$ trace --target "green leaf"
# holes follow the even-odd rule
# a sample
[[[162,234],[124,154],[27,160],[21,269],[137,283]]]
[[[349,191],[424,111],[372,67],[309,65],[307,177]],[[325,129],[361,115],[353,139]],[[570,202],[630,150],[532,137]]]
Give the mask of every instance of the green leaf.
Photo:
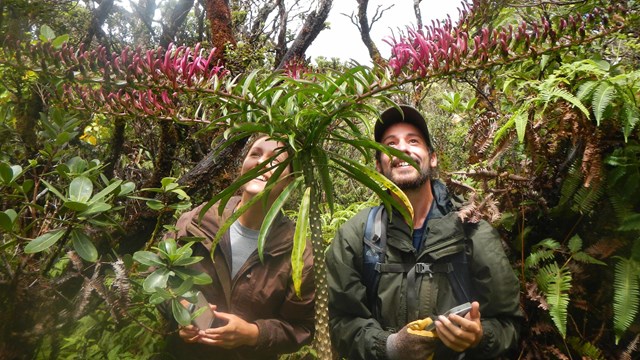
[[[134,191],[136,186],[134,182],[129,181],[129,182],[122,183],[120,187],[120,191],[118,192],[117,196],[123,196],[128,194]]]
[[[143,287],[144,291],[149,293],[154,292],[156,288],[160,288],[164,289],[170,276],[174,273],[166,268],[159,268],[149,275],[147,277],[143,283]]]
[[[88,209],[90,205],[84,202],[72,201],[65,201],[63,205],[65,207],[78,212],[82,212]]]
[[[178,299],[172,299],[171,302],[173,316],[178,323],[183,326],[187,326],[191,324],[191,318],[189,313],[187,309],[180,303]]]
[[[592,95],[599,83],[600,82],[594,81],[587,81],[579,86],[576,96],[578,98],[582,101],[585,101],[591,98]]]
[[[569,270],[565,268],[559,268],[555,262],[542,268],[536,277],[536,281],[543,291],[549,306],[549,312],[554,323],[560,332],[563,338],[566,338],[567,312],[569,301],[569,292],[571,288],[571,284],[572,276]]]
[[[9,165],[0,161],[0,178],[7,186],[11,183],[21,174],[23,169],[20,165]]]
[[[9,232],[12,230],[14,222],[17,217],[17,213],[12,209],[8,209],[3,212],[0,212],[0,228],[4,229],[5,231]]]
[[[153,210],[159,211],[160,210],[164,209],[165,205],[165,204],[158,200],[153,199],[146,201],[146,205]]]
[[[67,34],[63,34],[63,35],[56,37],[52,42],[52,46],[57,49],[61,47],[63,43],[67,42],[69,39],[69,35]]]
[[[343,167],[350,176],[376,193],[386,205],[393,204],[396,209],[401,213],[406,223],[412,226],[413,222],[413,208],[405,193],[391,181],[377,171],[362,165],[353,160],[346,158],[340,158],[334,157],[333,161]],[[376,185],[381,183],[383,187],[387,189],[401,201],[398,202],[386,191]]]
[[[194,285],[206,285],[212,283],[212,278],[207,274],[203,272],[200,272],[194,269],[190,268],[176,268],[175,271],[176,275],[183,279],[192,278]]]
[[[40,29],[40,34],[45,40],[43,41],[49,41],[55,38],[55,33],[52,28],[45,24],[46,25],[42,25]]]
[[[614,310],[614,328],[616,335],[616,345],[624,333],[633,323],[638,313],[640,302],[640,264],[632,259],[618,258],[615,269],[613,306]]]
[[[157,254],[149,251],[136,251],[133,256],[133,260],[134,260],[144,265],[149,266],[161,266],[163,267],[167,265],[163,262]]]
[[[621,231],[635,231],[640,230],[640,213],[633,213],[633,214],[626,216],[623,220],[621,225],[618,229]]]
[[[84,176],[75,177],[69,186],[69,196],[70,200],[80,202],[87,202],[91,197],[93,190],[93,185],[92,181],[88,178]]]
[[[62,238],[65,232],[63,229],[58,229],[44,234],[31,241],[26,245],[24,249],[25,253],[35,253],[40,252],[47,249],[53,245]]]
[[[22,185],[22,189],[23,193],[27,194],[32,188],[33,190],[34,182],[34,181],[30,179],[25,179]]]
[[[614,96],[615,91],[615,87],[611,84],[607,82],[602,82],[595,91],[592,100],[592,107],[596,120],[598,126],[599,126],[603,115],[606,109],[610,104]]]
[[[264,219],[260,229],[257,245],[258,253],[261,262],[265,261],[263,258],[263,254],[264,244],[269,230],[274,220],[280,212],[281,208],[288,199],[293,191],[300,185],[303,179],[301,176],[289,184],[282,192],[274,202],[269,209]]]
[[[577,252],[581,250],[583,242],[580,236],[576,234],[570,239],[568,243],[568,247],[572,254]]]
[[[98,254],[97,250],[89,237],[83,232],[77,229],[73,229],[71,233],[72,243],[75,250],[81,258],[87,261],[91,262],[95,262],[98,258]]]
[[[177,266],[186,266],[194,264],[199,262],[204,258],[200,256],[194,256],[196,257],[192,257],[180,258],[173,262],[172,265]]]
[[[310,196],[311,188],[307,187],[302,199],[299,211],[294,236],[294,243],[291,257],[292,269],[292,278],[294,285],[294,289],[299,298],[301,295],[302,274],[304,263],[303,254],[306,246],[307,232],[309,221],[309,209],[311,201]]]
[[[117,180],[112,183],[99,192],[91,198],[91,203],[94,203],[101,200],[105,197],[116,191],[120,186],[122,184],[122,180]]]
[[[109,210],[113,207],[111,205],[103,202],[97,202],[90,205],[89,205],[87,209],[80,214],[78,215],[84,217],[104,212]]]
[[[518,137],[519,141],[522,143],[524,140],[524,138],[526,130],[526,126],[528,122],[528,114],[524,111],[517,111],[511,118],[510,123],[512,119],[515,124],[516,130]]]
[[[193,280],[192,278],[188,278],[183,281],[181,285],[173,291],[177,296],[181,296],[192,289],[193,285]]]

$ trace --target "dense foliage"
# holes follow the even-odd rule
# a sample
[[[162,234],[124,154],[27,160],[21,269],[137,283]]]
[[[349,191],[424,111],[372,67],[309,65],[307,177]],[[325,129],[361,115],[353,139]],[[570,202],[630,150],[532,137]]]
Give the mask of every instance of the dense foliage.
[[[388,206],[395,206],[388,192],[402,193],[370,167],[374,150],[405,156],[370,140],[369,129],[379,109],[397,102],[411,102],[428,111],[441,163],[455,165],[440,173],[452,188],[465,193],[469,200],[464,216],[489,218],[499,227],[523,287],[522,303],[527,319],[520,352],[522,358],[632,358],[637,355],[640,294],[640,147],[637,124],[640,119],[638,71],[638,10],[635,2],[614,2],[602,8],[596,1],[576,4],[509,7],[507,2],[476,1],[463,7],[459,21],[444,20],[422,29],[410,29],[390,40],[393,54],[386,67],[341,66],[336,69],[315,69],[297,60],[281,71],[256,65],[255,55],[229,62],[258,68],[247,73],[224,67],[216,50],[196,43],[129,48],[123,40],[121,51],[86,42],[66,24],[45,23],[46,14],[83,12],[65,7],[47,9],[14,0],[3,8],[3,18],[14,13],[30,13],[36,21],[19,31],[15,22],[0,23],[2,33],[11,34],[0,51],[0,192],[1,196],[0,355],[10,358],[65,358],[77,353],[94,358],[146,358],[160,351],[164,323],[152,305],[168,302],[178,323],[188,323],[190,317],[177,301],[193,298],[192,284],[205,284],[211,279],[184,268],[200,259],[191,256],[190,244],[160,239],[177,214],[198,202],[226,201],[245,182],[259,174],[257,169],[234,181],[235,165],[221,161],[227,153],[236,154],[249,134],[267,133],[289,145],[290,156],[276,171],[292,164],[296,178],[277,200],[270,215],[284,207],[298,217],[295,252],[301,255],[306,237],[311,235],[316,259],[320,259],[333,231],[366,199],[366,188]],[[326,323],[326,285],[322,261],[316,261],[318,335],[314,350],[304,350],[306,356],[330,357]],[[226,56],[245,56],[234,47]],[[446,88],[443,98],[428,97]],[[358,199],[341,194],[349,192],[364,195]],[[459,160],[462,144],[469,155]],[[410,220],[410,208],[402,213]]]

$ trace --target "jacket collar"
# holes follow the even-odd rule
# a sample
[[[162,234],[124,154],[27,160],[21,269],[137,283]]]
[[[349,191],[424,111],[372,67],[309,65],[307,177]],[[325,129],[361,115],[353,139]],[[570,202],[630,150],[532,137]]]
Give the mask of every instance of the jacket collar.
[[[206,238],[203,243],[207,249],[211,250],[212,241],[220,228],[233,214],[241,199],[239,196],[234,196],[226,204],[222,214],[218,213],[219,202],[213,205],[204,215],[201,222],[198,221],[198,217],[199,211],[194,211],[191,220],[191,224],[198,227],[204,231]],[[264,253],[273,256],[290,251],[293,245],[292,241],[294,225],[284,214],[279,213],[273,222],[265,241],[264,249]],[[226,236],[221,239],[229,238]]]
[[[434,207],[433,205],[430,215],[430,219],[438,219],[444,217],[452,212],[456,210],[457,206],[453,203],[451,195],[443,182],[433,179],[435,180],[431,180],[431,186],[433,197]],[[397,238],[394,236],[388,236],[389,243],[398,248],[404,251],[415,251],[411,242],[404,241],[397,241],[400,239],[412,239],[412,230],[404,220],[402,216],[398,210],[394,208],[393,213],[389,220],[390,226],[388,227],[389,231],[399,231],[404,235]]]

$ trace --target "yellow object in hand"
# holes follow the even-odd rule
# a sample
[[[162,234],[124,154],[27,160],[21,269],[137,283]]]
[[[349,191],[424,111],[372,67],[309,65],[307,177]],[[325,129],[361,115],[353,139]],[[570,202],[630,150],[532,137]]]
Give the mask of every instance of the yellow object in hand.
[[[419,320],[414,321],[408,324],[407,331],[411,334],[425,337],[436,338],[438,337],[436,331],[431,331],[425,330],[426,327],[433,323],[433,321],[430,317],[426,317],[426,318]]]

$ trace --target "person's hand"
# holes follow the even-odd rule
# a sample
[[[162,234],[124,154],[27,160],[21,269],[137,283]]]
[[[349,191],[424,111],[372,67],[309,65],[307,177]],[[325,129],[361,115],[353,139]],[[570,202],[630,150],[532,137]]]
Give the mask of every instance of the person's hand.
[[[427,324],[422,323],[427,319],[412,322],[406,325],[398,332],[389,336],[386,343],[387,355],[391,360],[414,360],[422,360],[431,359],[437,344],[437,336],[431,332],[423,330]]]
[[[250,323],[235,315],[227,313],[214,311],[216,318],[226,323],[225,325],[215,328],[210,328],[200,332],[198,342],[213,346],[217,346],[228,349],[235,348],[244,345],[255,346],[257,342],[259,331],[256,324]]]
[[[483,337],[483,329],[481,323],[481,318],[478,302],[473,302],[471,310],[464,318],[454,314],[449,315],[449,317],[439,316],[436,322],[436,329],[438,336],[447,347],[457,352],[462,352],[477,345]]]
[[[198,341],[200,334],[199,336],[199,331],[196,327],[192,325],[187,325],[189,326],[181,326],[179,329],[179,334],[180,338],[182,338],[184,342],[189,343],[194,343]]]

